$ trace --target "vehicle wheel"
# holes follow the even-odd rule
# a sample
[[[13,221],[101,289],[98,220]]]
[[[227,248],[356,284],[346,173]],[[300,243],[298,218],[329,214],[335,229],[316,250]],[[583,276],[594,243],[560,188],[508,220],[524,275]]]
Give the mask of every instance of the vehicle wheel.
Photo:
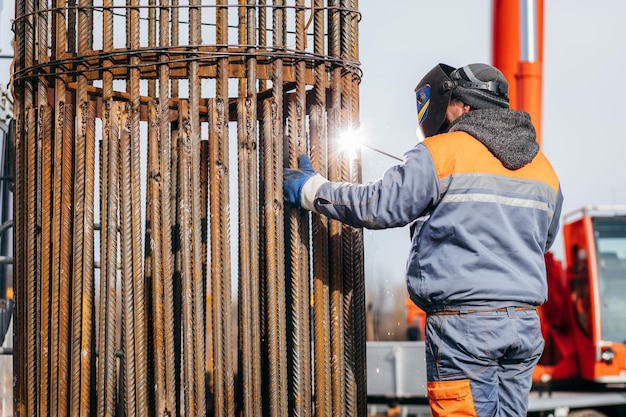
[[[572,412],[568,414],[568,417],[607,417],[606,414],[600,412],[592,409],[588,409],[586,410],[577,410]]]

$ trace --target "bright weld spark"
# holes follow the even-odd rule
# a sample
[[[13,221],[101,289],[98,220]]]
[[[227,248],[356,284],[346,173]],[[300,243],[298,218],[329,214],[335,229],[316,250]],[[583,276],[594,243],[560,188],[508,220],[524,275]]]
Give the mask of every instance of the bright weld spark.
[[[339,138],[339,151],[342,153],[347,153],[350,159],[355,159],[357,156],[357,150],[360,148],[365,148],[378,153],[399,161],[402,161],[402,159],[398,157],[376,148],[367,145],[362,142],[362,136],[359,130],[351,129],[347,129]]]

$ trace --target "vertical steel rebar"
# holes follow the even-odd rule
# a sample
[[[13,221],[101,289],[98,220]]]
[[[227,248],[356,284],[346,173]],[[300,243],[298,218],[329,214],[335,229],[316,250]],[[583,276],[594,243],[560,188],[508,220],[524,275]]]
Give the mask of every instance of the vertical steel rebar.
[[[312,245],[314,310],[313,327],[315,344],[314,349],[315,393],[315,416],[330,416],[332,407],[331,384],[330,347],[329,274],[329,223],[328,218],[313,213],[312,218]],[[310,151],[312,163],[316,170],[327,176],[328,167],[326,117],[327,66],[321,62],[315,69],[314,96],[310,119]],[[325,54],[325,13],[323,0],[314,0],[314,53],[320,55]]]
[[[195,192],[191,186],[191,143],[188,108],[187,101],[181,100],[179,104],[179,121],[180,131],[178,139],[178,191],[179,199],[178,218],[181,261],[182,314],[183,363],[182,386],[184,398],[184,415],[197,415],[195,382],[194,359],[195,348],[194,339],[193,297],[194,292],[193,283],[194,279],[193,266],[193,258],[192,198],[191,194]]]
[[[36,109],[31,108],[26,111],[26,130],[24,134],[27,146],[26,162],[27,180],[26,206],[28,222],[26,226],[27,233],[26,238],[27,245],[26,249],[27,263],[26,272],[29,279],[25,287],[26,291],[24,299],[26,303],[25,310],[31,319],[26,322],[26,333],[29,340],[36,340],[37,334],[37,307],[40,294],[40,275],[36,267],[38,254],[37,241],[38,234],[36,218],[37,203],[36,180],[37,155],[36,144],[37,131],[36,126]],[[37,347],[35,343],[29,343],[27,349],[27,366],[26,375],[28,382],[28,415],[36,415],[37,407],[37,397],[36,393],[37,381]]]
[[[39,385],[39,414],[43,415],[49,412],[50,374],[50,367],[51,313],[51,267],[50,262],[51,258],[52,214],[52,176],[53,172],[52,161],[53,141],[52,137],[53,127],[52,107],[45,105],[39,108],[40,131],[42,159],[40,180],[41,196],[41,253],[40,266],[41,272],[40,327],[40,345],[39,372],[40,376]]]
[[[189,34],[190,54],[194,58],[189,65],[189,87],[190,109],[189,121],[191,148],[191,169],[190,174],[192,221],[192,274],[191,278],[194,292],[192,303],[194,330],[193,328],[194,370],[194,379],[195,383],[197,415],[206,415],[205,393],[206,385],[204,368],[205,360],[205,351],[203,334],[204,328],[204,298],[203,281],[204,281],[202,256],[201,219],[202,214],[200,189],[203,185],[200,180],[200,135],[199,104],[202,93],[199,72],[199,63],[196,54],[200,45],[202,45],[201,26],[201,2],[197,0],[190,0],[189,20],[190,24]]]
[[[268,277],[271,281],[272,288],[271,293],[275,298],[268,299],[269,321],[270,332],[269,337],[270,379],[275,382],[270,389],[270,416],[282,416],[288,409],[287,386],[286,333],[285,278],[285,268],[282,262],[285,256],[284,243],[284,226],[276,223],[276,237],[281,239],[274,247],[276,252],[270,262],[276,262],[276,275]],[[283,60],[279,58],[273,61],[272,86],[272,98],[273,102],[271,115],[272,131],[271,136],[275,154],[275,162],[279,164],[273,166],[272,176],[266,180],[272,181],[274,194],[271,198],[276,198],[282,187],[282,174],[283,162],[282,143],[284,139],[283,120]],[[285,48],[285,17],[284,0],[275,0],[272,18],[272,46],[275,51],[280,52]]]
[[[148,104],[148,123],[146,205],[146,241],[145,270],[146,282],[150,281],[151,295],[151,313],[148,317],[152,324],[151,331],[152,338],[151,351],[153,356],[152,379],[154,386],[153,396],[149,393],[153,407],[157,415],[164,415],[165,384],[164,345],[165,335],[163,331],[164,304],[162,259],[163,249],[161,231],[162,226],[161,219],[161,194],[160,183],[161,179],[159,145],[159,115],[158,104],[152,99]]]
[[[174,273],[174,261],[172,243],[172,180],[172,141],[169,116],[170,108],[170,69],[168,63],[169,57],[163,53],[159,58],[159,128],[160,188],[161,228],[157,231],[161,234],[162,250],[162,281],[157,284],[163,287],[163,294],[160,300],[163,305],[163,320],[157,323],[160,329],[159,334],[164,336],[161,342],[165,345],[158,350],[163,361],[164,374],[157,377],[164,386],[164,397],[157,397],[157,411],[159,416],[170,415],[177,415],[175,356],[174,338],[174,291],[173,287]],[[159,19],[159,44],[166,49],[170,44],[170,12],[168,0],[160,0]]]
[[[290,337],[290,377],[292,394],[290,396],[290,414],[296,416],[307,416],[311,414],[310,399],[310,344],[309,311],[310,306],[308,249],[309,243],[309,233],[308,214],[298,209],[290,209],[288,213],[290,258],[287,263],[290,267],[290,300],[291,304]],[[290,167],[298,167],[297,156],[308,152],[305,130],[306,94],[305,74],[306,64],[303,60],[297,60],[296,65],[296,90],[295,94],[288,103],[288,155]],[[306,38],[304,26],[305,22],[305,9],[303,0],[297,0],[295,14],[295,47],[297,52],[304,53]]]

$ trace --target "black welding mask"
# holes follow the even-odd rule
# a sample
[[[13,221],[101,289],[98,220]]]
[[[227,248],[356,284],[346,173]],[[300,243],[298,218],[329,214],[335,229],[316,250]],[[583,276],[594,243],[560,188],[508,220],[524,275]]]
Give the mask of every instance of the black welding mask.
[[[450,74],[456,69],[445,64],[438,64],[424,76],[415,89],[417,109],[418,122],[425,137],[429,137],[447,131],[446,114],[447,109],[455,84],[450,78]]]

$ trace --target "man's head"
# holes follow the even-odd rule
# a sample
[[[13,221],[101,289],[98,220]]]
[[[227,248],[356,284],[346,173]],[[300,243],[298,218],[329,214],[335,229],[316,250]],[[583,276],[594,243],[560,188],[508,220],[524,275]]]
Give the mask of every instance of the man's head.
[[[426,137],[447,131],[450,120],[448,106],[452,100],[456,102],[462,102],[467,109],[508,108],[508,82],[500,70],[487,64],[475,63],[457,69],[444,64],[439,64],[426,74],[415,89],[418,112],[418,120],[423,132]]]

